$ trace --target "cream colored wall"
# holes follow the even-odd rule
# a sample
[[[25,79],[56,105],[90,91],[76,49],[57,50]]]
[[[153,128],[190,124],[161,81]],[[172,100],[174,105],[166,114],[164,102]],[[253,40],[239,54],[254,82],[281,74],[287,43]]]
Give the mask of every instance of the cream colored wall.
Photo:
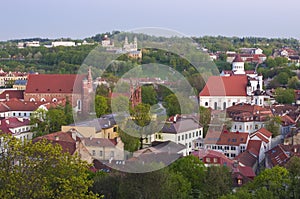
[[[102,147],[90,146],[86,146],[86,147],[91,155],[94,159],[103,160],[109,160],[111,157],[111,153],[113,150],[114,154],[113,160],[124,160],[124,151],[115,147]],[[100,151],[102,151],[102,156],[100,156]],[[95,155],[93,155],[93,150],[95,151]]]

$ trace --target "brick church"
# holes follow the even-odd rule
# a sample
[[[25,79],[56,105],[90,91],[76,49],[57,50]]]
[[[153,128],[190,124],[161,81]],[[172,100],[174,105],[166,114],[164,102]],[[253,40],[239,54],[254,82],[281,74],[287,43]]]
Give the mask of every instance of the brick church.
[[[93,84],[91,72],[91,69],[89,69],[88,74],[83,75],[69,74],[29,74],[27,84],[24,94],[24,100],[27,101],[55,102],[68,100],[70,101],[75,112],[80,113],[87,113],[90,111],[91,99],[92,99],[91,95],[93,91]]]

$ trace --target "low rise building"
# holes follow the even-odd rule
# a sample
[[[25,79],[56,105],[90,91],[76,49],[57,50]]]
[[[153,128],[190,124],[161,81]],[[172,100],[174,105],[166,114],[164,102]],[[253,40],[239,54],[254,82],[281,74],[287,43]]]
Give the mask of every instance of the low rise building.
[[[232,159],[239,155],[241,153],[245,151],[248,144],[249,138],[249,133],[245,132],[238,132],[240,131],[234,132],[229,132],[228,130],[224,129],[220,132],[216,131],[208,131],[208,132],[204,140],[204,148],[210,150],[214,150],[222,153],[226,156]]]
[[[164,125],[160,132],[158,132],[152,135],[148,138],[148,143],[150,143],[154,141],[171,141],[177,144],[181,144],[185,146],[185,151],[183,155],[187,155],[189,154],[195,149],[193,144],[195,140],[199,139],[203,139],[203,128],[195,118],[186,117],[186,118],[181,117],[180,119],[176,118],[172,121],[171,122],[167,121]]]

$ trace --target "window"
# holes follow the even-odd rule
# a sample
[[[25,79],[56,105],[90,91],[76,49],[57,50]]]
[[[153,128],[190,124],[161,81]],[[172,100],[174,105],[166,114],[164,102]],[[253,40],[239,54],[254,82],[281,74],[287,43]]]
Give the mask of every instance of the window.
[[[233,158],[236,156],[236,155],[232,153],[231,155],[230,153],[230,157]]]
[[[195,132],[193,132],[193,136],[191,137],[195,137]]]
[[[81,100],[77,100],[77,106],[78,110],[81,110]]]
[[[234,127],[235,131],[237,128],[236,124]]]
[[[99,156],[103,156],[103,151],[101,150],[100,149]]]
[[[189,142],[189,148],[191,148],[191,142]]]
[[[214,149],[215,151],[216,147],[215,145],[211,147],[213,148],[211,149]]]
[[[225,150],[229,150],[229,146],[225,146],[224,148]]]
[[[96,154],[95,150],[92,150],[92,155],[95,156]]]
[[[217,110],[217,102],[215,102],[214,105],[214,109]]]
[[[235,102],[233,102],[232,105],[233,107],[235,104]]]
[[[184,140],[184,135],[182,135],[182,140]]]
[[[222,146],[218,146],[218,150],[222,150]]]
[[[198,137],[198,131],[196,131],[196,137]]]
[[[226,108],[226,102],[224,102],[223,105],[223,110],[227,109]]]
[[[242,179],[238,179],[237,182],[238,185],[242,185],[243,181],[242,183]]]
[[[242,126],[240,124],[239,129],[240,130],[242,130]]]
[[[258,129],[258,125],[256,123],[255,128],[256,129]]]
[[[186,133],[185,135],[185,139],[188,139],[188,135]]]
[[[191,138],[191,133],[189,133],[189,138]]]
[[[210,162],[210,158],[207,157],[206,160],[206,162]]]
[[[117,127],[114,127],[113,130],[113,132],[117,132]]]
[[[236,150],[236,147],[235,146],[231,146],[231,150]]]
[[[216,163],[218,162],[218,159],[217,158],[213,158],[213,162]]]
[[[180,141],[180,136],[178,136],[178,141]]]
[[[205,102],[205,106],[208,106],[208,102]]]

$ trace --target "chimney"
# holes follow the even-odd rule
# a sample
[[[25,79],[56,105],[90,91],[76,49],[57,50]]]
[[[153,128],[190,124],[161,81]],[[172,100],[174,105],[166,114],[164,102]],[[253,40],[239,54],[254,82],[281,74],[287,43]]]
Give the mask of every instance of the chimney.
[[[9,101],[9,94],[6,94],[6,101]]]
[[[58,141],[59,140],[59,136],[55,136],[55,140]]]
[[[297,153],[297,147],[294,148],[294,153]]]

